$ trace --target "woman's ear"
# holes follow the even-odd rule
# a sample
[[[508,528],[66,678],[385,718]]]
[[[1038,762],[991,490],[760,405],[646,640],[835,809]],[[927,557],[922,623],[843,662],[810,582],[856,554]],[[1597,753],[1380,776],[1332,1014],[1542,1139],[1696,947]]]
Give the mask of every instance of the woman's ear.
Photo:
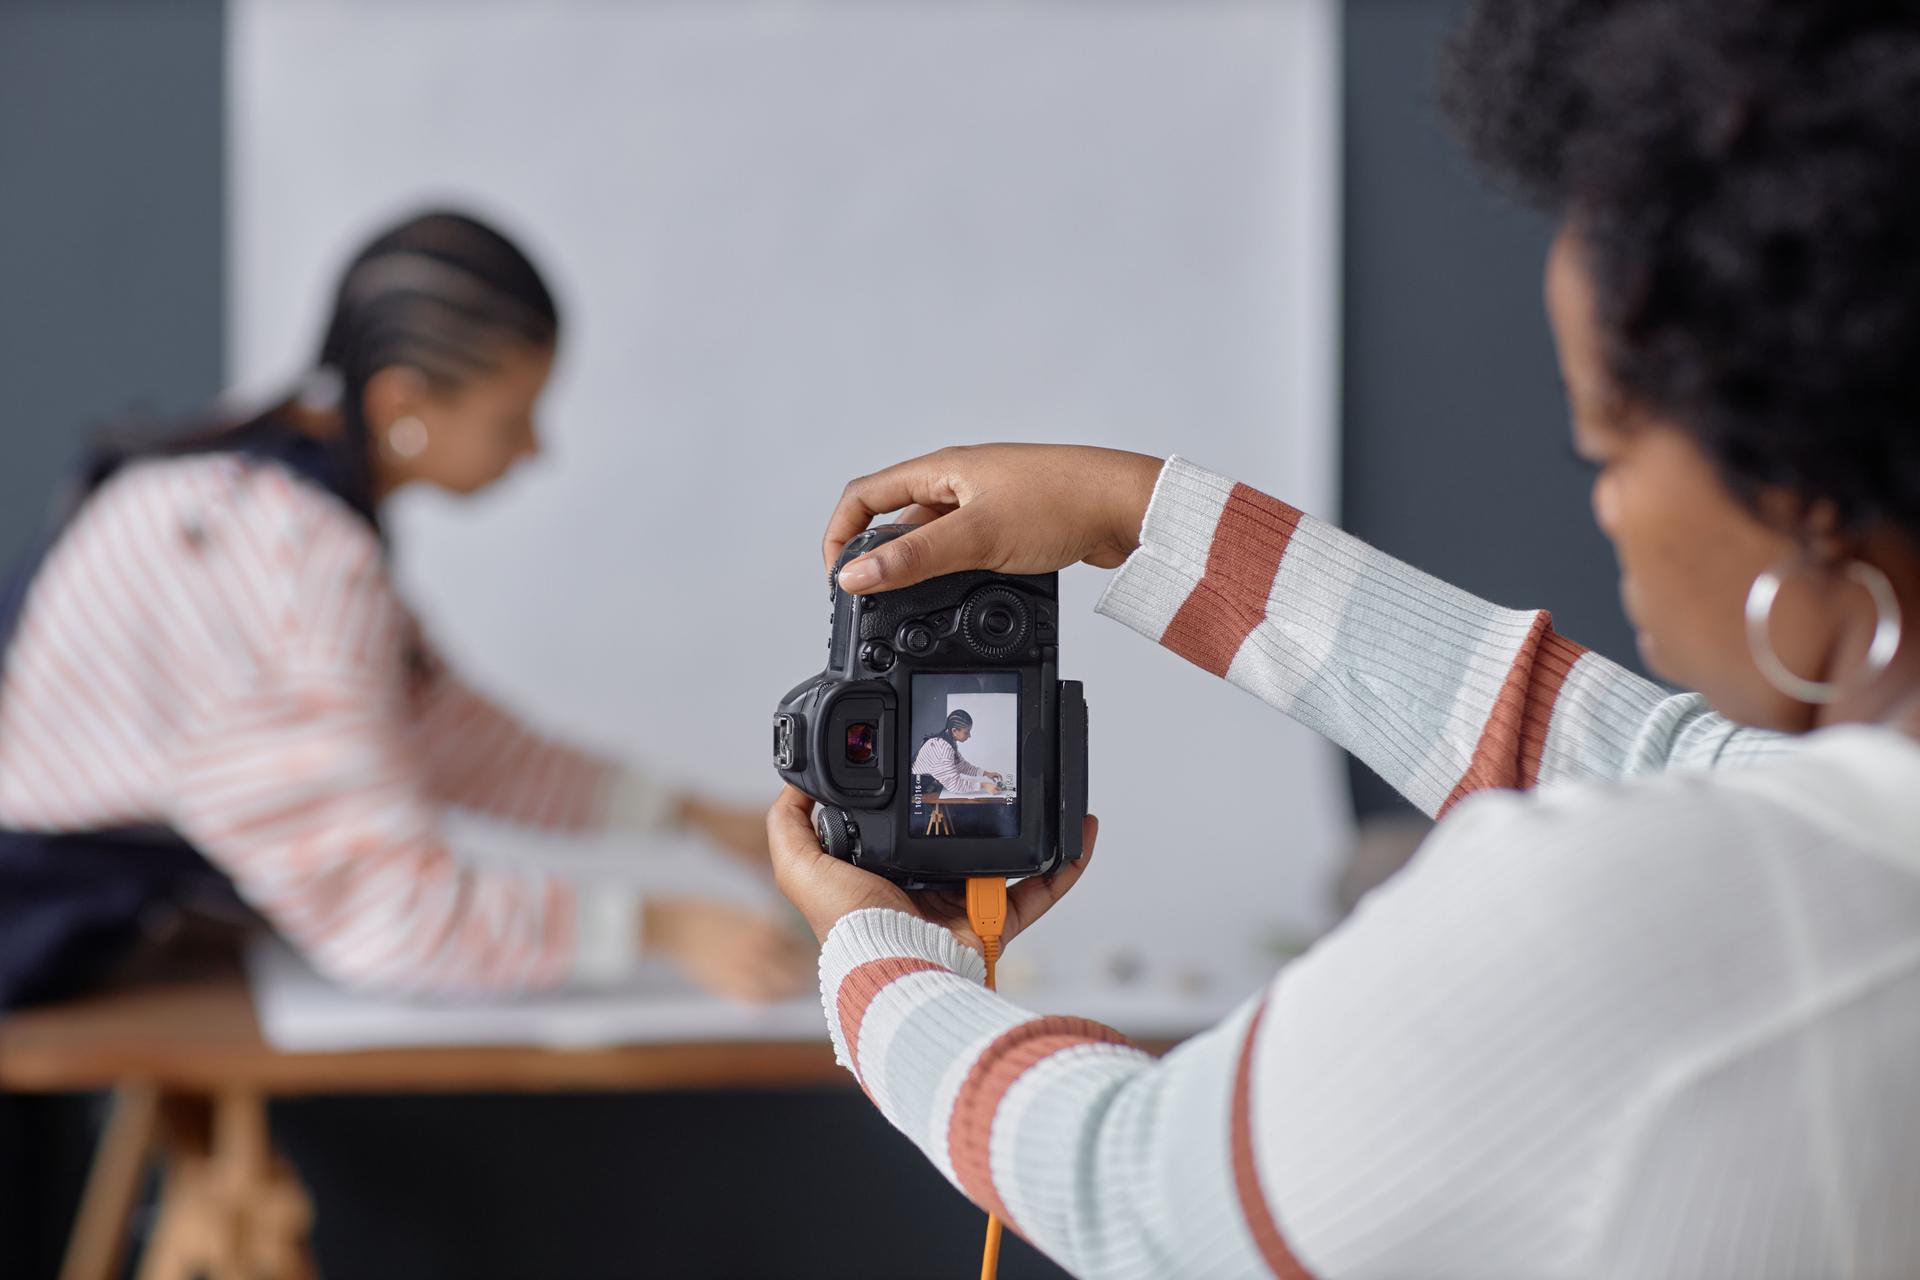
[[[426,377],[416,369],[407,366],[395,365],[378,370],[367,382],[363,397],[362,409],[365,422],[375,431],[382,430],[401,418],[417,414],[426,398],[428,390]]]
[[[1847,529],[1841,519],[1838,507],[1830,500],[1821,499],[1804,504],[1799,523],[1799,537],[1809,559],[1815,564],[1837,565],[1858,556],[1862,541],[1854,531]]]
[[[1752,506],[1761,523],[1785,543],[1790,544],[1811,564],[1836,564],[1857,554],[1859,539],[1841,518],[1839,507],[1828,499],[1810,499],[1785,487],[1769,486],[1757,491]]]

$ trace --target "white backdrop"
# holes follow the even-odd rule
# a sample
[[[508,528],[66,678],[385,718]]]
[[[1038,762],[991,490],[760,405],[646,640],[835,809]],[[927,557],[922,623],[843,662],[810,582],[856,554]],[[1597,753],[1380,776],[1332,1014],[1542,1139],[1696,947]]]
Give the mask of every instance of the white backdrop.
[[[327,293],[348,252],[383,221],[432,200],[469,205],[519,237],[552,278],[565,312],[562,362],[544,414],[549,456],[476,501],[403,494],[393,521],[402,581],[437,637],[471,676],[539,720],[743,799],[771,794],[768,717],[779,694],[821,665],[826,617],[818,538],[831,502],[849,476],[945,443],[1007,438],[1091,442],[1188,456],[1330,515],[1336,465],[1337,25],[1333,0],[1035,0],[458,3],[381,0],[232,0],[230,29],[231,371],[241,387],[266,390],[301,371],[317,345]],[[1156,937],[1142,985],[1249,989],[1269,936],[1316,925],[1346,826],[1343,780],[1333,752],[1279,716],[1090,612],[1105,574],[1084,567],[1064,574],[1063,674],[1085,679],[1093,726],[1093,803],[1105,822],[1098,867],[1069,904],[1019,948],[1029,963],[1062,976],[1122,969],[1119,939]]]
[[[983,770],[997,772],[1010,779],[1019,779],[1018,743],[1019,695],[1015,693],[973,693],[947,694],[947,712],[965,709],[971,717],[968,740],[961,753],[968,762]]]

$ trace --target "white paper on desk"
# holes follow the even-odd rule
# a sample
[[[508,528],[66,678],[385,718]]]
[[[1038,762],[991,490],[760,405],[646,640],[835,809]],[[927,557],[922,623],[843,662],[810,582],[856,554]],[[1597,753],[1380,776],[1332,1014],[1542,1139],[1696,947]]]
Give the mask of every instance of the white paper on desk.
[[[669,1043],[807,1041],[826,1039],[820,1001],[815,995],[769,1007],[749,1007],[702,995],[664,972],[644,974],[622,988],[487,1002],[441,1002],[372,996],[343,989],[320,977],[284,943],[272,939],[255,945],[247,960],[256,1011],[267,1043],[284,1052],[333,1052],[389,1048],[508,1045],[565,1048]],[[1162,992],[1045,985],[1022,994],[1021,1002],[1043,1010],[1093,1018],[1140,1039],[1182,1039],[1224,1017],[1235,1001],[1218,997],[1184,997]]]
[[[286,945],[276,940],[259,943],[248,957],[248,972],[263,1036],[276,1049],[293,1052],[334,1051],[405,1047],[526,1045],[555,1048],[678,1042],[824,1040],[826,1033],[817,995],[760,1009],[704,996],[665,972],[643,973],[619,988],[487,1001],[439,1001],[375,996],[343,989],[320,977]]]
[[[825,1039],[820,1002],[815,994],[770,1007],[753,1007],[706,996],[682,980],[664,963],[648,963],[620,986],[487,999],[376,996],[344,989],[325,980],[286,945],[276,940],[259,944],[249,957],[249,978],[264,1037],[278,1050],[311,1051],[445,1045],[524,1045],[564,1047],[706,1041],[788,1041]],[[580,839],[520,831],[456,815],[445,826],[457,858],[471,865],[554,874],[585,884],[614,884],[647,892],[694,893],[789,912],[764,881],[684,840],[611,836]]]
[[[558,1048],[685,1042],[814,1041],[827,1035],[817,994],[772,1006],[746,1006],[699,993],[662,964],[648,964],[623,986],[488,1000],[382,997],[344,989],[323,979],[283,942],[271,939],[258,944],[247,957],[250,986],[264,1038],[275,1048],[289,1053],[411,1047],[527,1045]],[[540,868],[585,881],[619,881],[644,891],[700,892],[780,909],[770,888],[752,875],[683,841],[662,841],[650,847],[619,838],[567,839],[507,830],[481,822],[453,821],[448,831],[463,861],[497,867]],[[1065,981],[1034,973],[1008,995],[1029,1008],[1094,1018],[1142,1039],[1180,1039],[1217,1021],[1247,992],[1184,994],[1147,981],[1131,986]]]

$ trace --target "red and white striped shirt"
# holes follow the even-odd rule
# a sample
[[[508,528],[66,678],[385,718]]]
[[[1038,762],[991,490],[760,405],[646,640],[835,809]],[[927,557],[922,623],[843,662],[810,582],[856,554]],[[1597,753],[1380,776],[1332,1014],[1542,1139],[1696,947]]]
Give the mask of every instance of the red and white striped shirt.
[[[82,508],[35,575],[0,681],[0,826],[55,833],[160,822],[188,839],[322,971],[342,982],[415,991],[482,991],[553,986],[580,970],[604,976],[631,952],[636,932],[630,900],[585,904],[572,885],[556,879],[469,869],[452,858],[440,827],[448,805],[550,829],[582,831],[602,826],[626,776],[609,762],[534,732],[457,680],[425,646],[415,620],[396,594],[376,534],[339,500],[275,467],[229,454],[140,463],[109,480]]]
[[[942,736],[935,735],[923,743],[913,763],[913,772],[934,777],[944,791],[956,794],[979,792],[987,789],[988,781],[983,771],[966,759],[961,753],[957,744]]]
[[[1559,637],[1544,613],[1503,610],[1416,571],[1268,496],[1174,458],[1162,471],[1136,553],[1110,584],[1100,609],[1349,747],[1431,813],[1446,814],[1411,866],[1229,1018],[1157,1062],[1084,1018],[1041,1016],[981,988],[982,961],[945,930],[896,910],[862,909],[839,921],[822,950],[824,1011],[840,1057],[879,1107],[960,1189],[1080,1277],[1732,1278],[1920,1275],[1920,827],[1920,743],[1892,729],[1848,726],[1789,740],[1737,726]],[[1188,874],[1139,865],[1106,873]]]

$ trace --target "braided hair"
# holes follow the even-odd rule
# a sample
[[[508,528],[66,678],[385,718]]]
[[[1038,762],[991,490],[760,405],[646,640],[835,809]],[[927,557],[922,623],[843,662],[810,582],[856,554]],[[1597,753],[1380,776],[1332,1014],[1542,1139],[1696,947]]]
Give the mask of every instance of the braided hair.
[[[293,400],[338,410],[342,430],[326,443],[338,495],[378,529],[371,435],[364,408],[367,385],[380,370],[402,366],[416,370],[436,389],[450,389],[494,367],[505,345],[547,347],[557,340],[560,319],[552,294],[529,257],[501,232],[465,213],[439,209],[415,215],[379,233],[352,258],[340,279],[316,366],[301,391],[276,398],[271,407],[238,419],[217,413],[154,429],[151,423],[113,423],[93,439],[81,484],[62,516],[106,475],[134,460],[234,450],[287,429],[279,418]]]
[[[959,746],[953,735],[955,730],[960,728],[971,729],[973,722],[971,715],[963,709],[955,709],[947,716],[942,730],[921,739],[916,747],[916,753],[929,742],[937,738],[947,741],[957,754]]]
[[[501,342],[547,347],[558,338],[559,317],[551,292],[528,257],[500,232],[464,213],[437,211],[416,215],[375,237],[352,260],[342,276],[319,355],[320,370],[337,388],[342,426],[341,441],[351,492],[371,509],[373,445],[363,409],[367,385],[380,370],[401,365],[418,371],[437,389],[451,388],[492,367]]]
[[[954,738],[954,730],[963,728],[971,730],[973,720],[970,714],[963,709],[956,709],[947,716],[944,728],[938,736],[942,737],[957,747],[958,743]]]

